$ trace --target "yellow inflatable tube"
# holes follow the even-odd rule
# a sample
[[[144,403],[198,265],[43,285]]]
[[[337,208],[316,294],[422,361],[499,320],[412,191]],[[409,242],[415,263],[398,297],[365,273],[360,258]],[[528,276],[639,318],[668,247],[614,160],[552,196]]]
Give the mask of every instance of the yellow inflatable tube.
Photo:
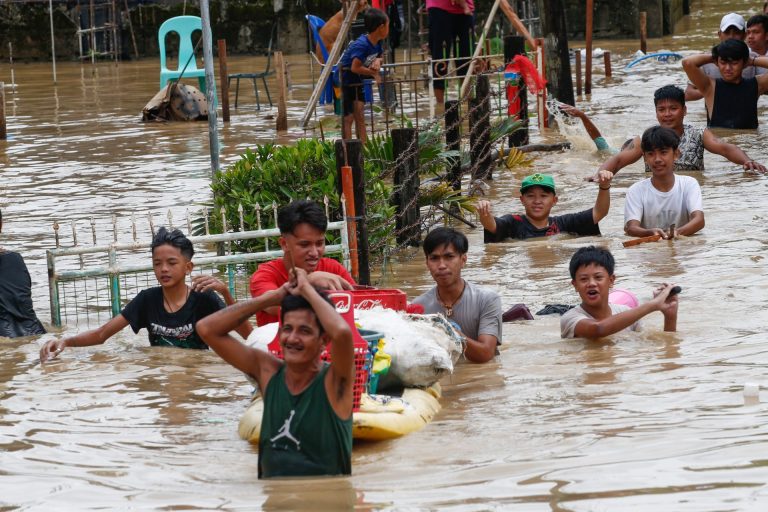
[[[353,413],[353,438],[376,441],[396,438],[421,429],[433,419],[441,407],[438,400],[441,396],[441,390],[438,383],[426,389],[408,388],[404,390],[402,397],[392,397],[385,395],[372,395],[362,394],[360,411]],[[238,432],[241,438],[255,444],[259,441],[263,404],[261,397],[257,397],[243,414],[239,423]]]

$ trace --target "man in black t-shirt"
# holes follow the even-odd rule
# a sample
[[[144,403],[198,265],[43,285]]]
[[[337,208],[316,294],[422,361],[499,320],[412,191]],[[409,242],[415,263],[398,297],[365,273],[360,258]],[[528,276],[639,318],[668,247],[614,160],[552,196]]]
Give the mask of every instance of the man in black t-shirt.
[[[477,206],[479,218],[484,228],[484,243],[500,242],[509,239],[523,239],[554,235],[560,233],[567,233],[583,236],[600,235],[598,222],[607,215],[610,205],[610,190],[612,176],[610,172],[600,171],[598,181],[599,191],[593,208],[576,213],[550,217],[551,210],[557,202],[558,198],[556,194],[554,179],[550,175],[534,174],[523,179],[520,190],[520,199],[525,209],[525,215],[510,214],[499,217],[492,216],[490,201],[480,201]]]
[[[214,291],[221,293],[227,304],[234,304],[234,300],[224,283],[210,276],[195,276],[190,287],[186,283],[186,276],[192,272],[194,249],[191,242],[180,230],[168,231],[162,226],[152,241],[151,248],[154,272],[161,286],[141,291],[117,316],[98,328],[69,338],[48,341],[40,350],[41,363],[56,356],[65,348],[102,344],[113,335],[129,325],[136,334],[142,327],[148,330],[150,344],[154,346],[173,346],[181,348],[208,349],[206,345],[196,332],[196,323],[206,316],[224,308],[224,304]],[[244,339],[251,333],[251,326],[245,320],[236,330]]]

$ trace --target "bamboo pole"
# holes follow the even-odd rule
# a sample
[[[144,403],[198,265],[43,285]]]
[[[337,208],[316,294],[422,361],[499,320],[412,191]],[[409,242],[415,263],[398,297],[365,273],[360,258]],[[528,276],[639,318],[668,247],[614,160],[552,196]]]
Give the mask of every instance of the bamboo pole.
[[[539,129],[545,128],[549,128],[549,114],[547,108],[546,87],[542,87],[537,92],[537,108],[539,120]],[[536,40],[537,70],[542,78],[546,79],[546,66],[545,45],[543,37]]]
[[[140,58],[133,27],[131,19],[130,12],[128,4],[128,0],[124,0],[125,9],[127,21],[134,51],[134,54],[137,61]]]
[[[611,61],[611,56],[610,51],[605,51],[604,53],[605,77],[607,78],[611,78],[612,76]]]
[[[485,38],[491,26],[496,13],[499,7],[501,0],[495,0],[493,5],[490,11],[479,40],[476,45],[472,60],[470,64],[461,86],[460,91],[459,99],[463,99],[474,69],[474,62],[478,57],[484,45]]]
[[[220,79],[220,86],[222,102],[222,114],[223,122],[230,122],[230,117],[228,79],[227,48],[225,39],[220,39],[217,41],[218,49]]]
[[[349,5],[347,12],[336,40],[321,73],[306,107],[301,122],[301,127],[306,129],[310,117],[315,109],[321,93],[325,86],[332,72],[333,67],[339,57],[353,20],[355,15],[355,10],[353,5]]]
[[[640,49],[645,55],[647,52],[647,12],[643,11],[640,14],[639,22],[640,24]]]
[[[200,0],[200,9],[202,26],[203,48],[204,62],[206,85],[206,96],[209,108],[208,110],[209,142],[212,174],[216,174],[220,171],[219,152],[219,144],[217,118],[215,79],[213,66],[212,35],[210,21],[209,4],[208,0]]]
[[[352,278],[359,283],[359,267],[357,241],[357,228],[354,189],[352,171],[352,167],[344,164],[341,168],[341,177],[343,193],[345,201],[346,216],[348,220],[348,235]]]
[[[586,5],[586,47],[585,70],[585,78],[584,91],[587,95],[591,94],[592,84],[592,47],[593,25],[594,4],[594,0],[587,0]]]

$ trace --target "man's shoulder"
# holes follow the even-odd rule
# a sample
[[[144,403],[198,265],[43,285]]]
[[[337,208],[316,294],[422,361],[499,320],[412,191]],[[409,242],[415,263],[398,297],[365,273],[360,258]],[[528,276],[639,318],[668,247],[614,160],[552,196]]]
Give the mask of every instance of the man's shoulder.
[[[261,274],[282,274],[281,270],[284,269],[283,258],[279,258],[274,260],[273,260],[260,264],[257,269],[254,275]]]
[[[627,190],[627,194],[641,192],[649,189],[653,189],[651,182],[651,178],[646,178],[632,184]]]
[[[500,299],[500,295],[496,291],[491,289],[474,283],[469,281],[465,280],[465,285],[467,289],[475,298],[479,302],[485,302],[494,301]]]
[[[324,257],[319,260],[317,270],[327,272],[338,273],[342,271],[346,272],[346,268],[340,263],[336,259]]]
[[[204,292],[193,291],[190,293],[190,297],[194,297],[196,302],[195,306],[204,306],[213,307],[216,309],[221,309],[226,306],[223,301],[217,293],[212,290],[208,290]]]
[[[426,303],[436,300],[436,286],[432,287],[432,288],[418,296],[413,300],[413,303],[424,305]]]
[[[700,185],[697,179],[691,176],[679,174],[675,173],[676,180],[680,181],[681,186],[688,187],[697,188],[695,189],[700,189]]]

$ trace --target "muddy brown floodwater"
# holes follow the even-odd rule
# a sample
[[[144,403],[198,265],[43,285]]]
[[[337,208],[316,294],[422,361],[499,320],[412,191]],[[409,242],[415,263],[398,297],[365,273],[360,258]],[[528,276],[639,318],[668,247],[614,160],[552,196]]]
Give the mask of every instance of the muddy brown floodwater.
[[[639,163],[621,172],[614,181],[611,213],[602,224],[603,238],[562,238],[483,246],[480,230],[468,231],[471,247],[465,277],[500,291],[505,307],[523,301],[535,311],[545,304],[577,302],[566,272],[568,259],[577,247],[593,242],[612,248],[617,260],[617,284],[647,299],[655,284],[666,281],[683,285],[678,334],[662,333],[660,315],[649,317],[642,335],[620,335],[605,343],[560,340],[557,317],[504,325],[504,351],[487,365],[463,365],[444,383],[443,410],[426,429],[396,441],[355,445],[352,478],[258,482],[256,450],[237,437],[236,424],[248,401],[250,385],[213,353],[148,348],[145,335],[123,332],[99,348],[67,350],[56,362],[42,366],[36,360],[40,344],[58,334],[0,344],[0,508],[34,510],[119,509],[327,510],[430,509],[473,510],[765,510],[768,503],[768,405],[743,402],[742,389],[746,382],[768,383],[767,305],[768,177],[747,175],[720,157],[706,154],[706,171],[696,175],[703,189],[707,225],[701,234],[685,240],[621,248],[624,193],[629,185],[645,176]],[[143,125],[138,122],[140,108],[157,91],[156,61],[87,65],[59,63],[59,84],[52,87],[49,64],[15,65],[16,93],[7,90],[10,139],[0,143],[0,202],[6,222],[1,245],[24,252],[32,274],[37,312],[48,320],[45,250],[53,245],[52,221],[95,217],[107,225],[112,214],[190,208],[209,199],[209,162],[205,124]],[[614,55],[614,79],[606,81],[597,68],[592,96],[579,102],[614,145],[654,123],[652,91],[665,83],[686,84],[680,64],[647,63],[627,73],[623,70],[637,48],[637,41],[597,42]],[[561,194],[556,213],[591,207],[596,186],[582,181],[601,161],[584,135],[574,132],[572,152],[538,155],[533,169],[555,174]],[[675,36],[649,42],[649,48],[689,51],[710,47],[721,15],[731,10],[755,13],[761,1],[693,1],[693,11]],[[254,111],[252,93],[247,88],[231,123],[221,128],[224,164],[255,143],[272,140],[273,111]],[[416,295],[431,285],[419,253],[402,253],[382,282]],[[497,212],[520,210],[515,188],[528,169],[498,172],[490,194]],[[768,164],[766,100],[761,98],[759,131],[720,134]],[[297,87],[288,103],[292,119],[299,116],[310,90]],[[304,56],[292,57],[294,83],[307,82]],[[231,71],[261,68],[260,59],[232,58]],[[701,102],[688,105],[688,121],[701,125],[705,119]],[[533,133],[534,140],[563,140],[560,132]],[[9,83],[9,67],[2,64],[0,77]],[[295,128],[282,143],[303,134]]]

